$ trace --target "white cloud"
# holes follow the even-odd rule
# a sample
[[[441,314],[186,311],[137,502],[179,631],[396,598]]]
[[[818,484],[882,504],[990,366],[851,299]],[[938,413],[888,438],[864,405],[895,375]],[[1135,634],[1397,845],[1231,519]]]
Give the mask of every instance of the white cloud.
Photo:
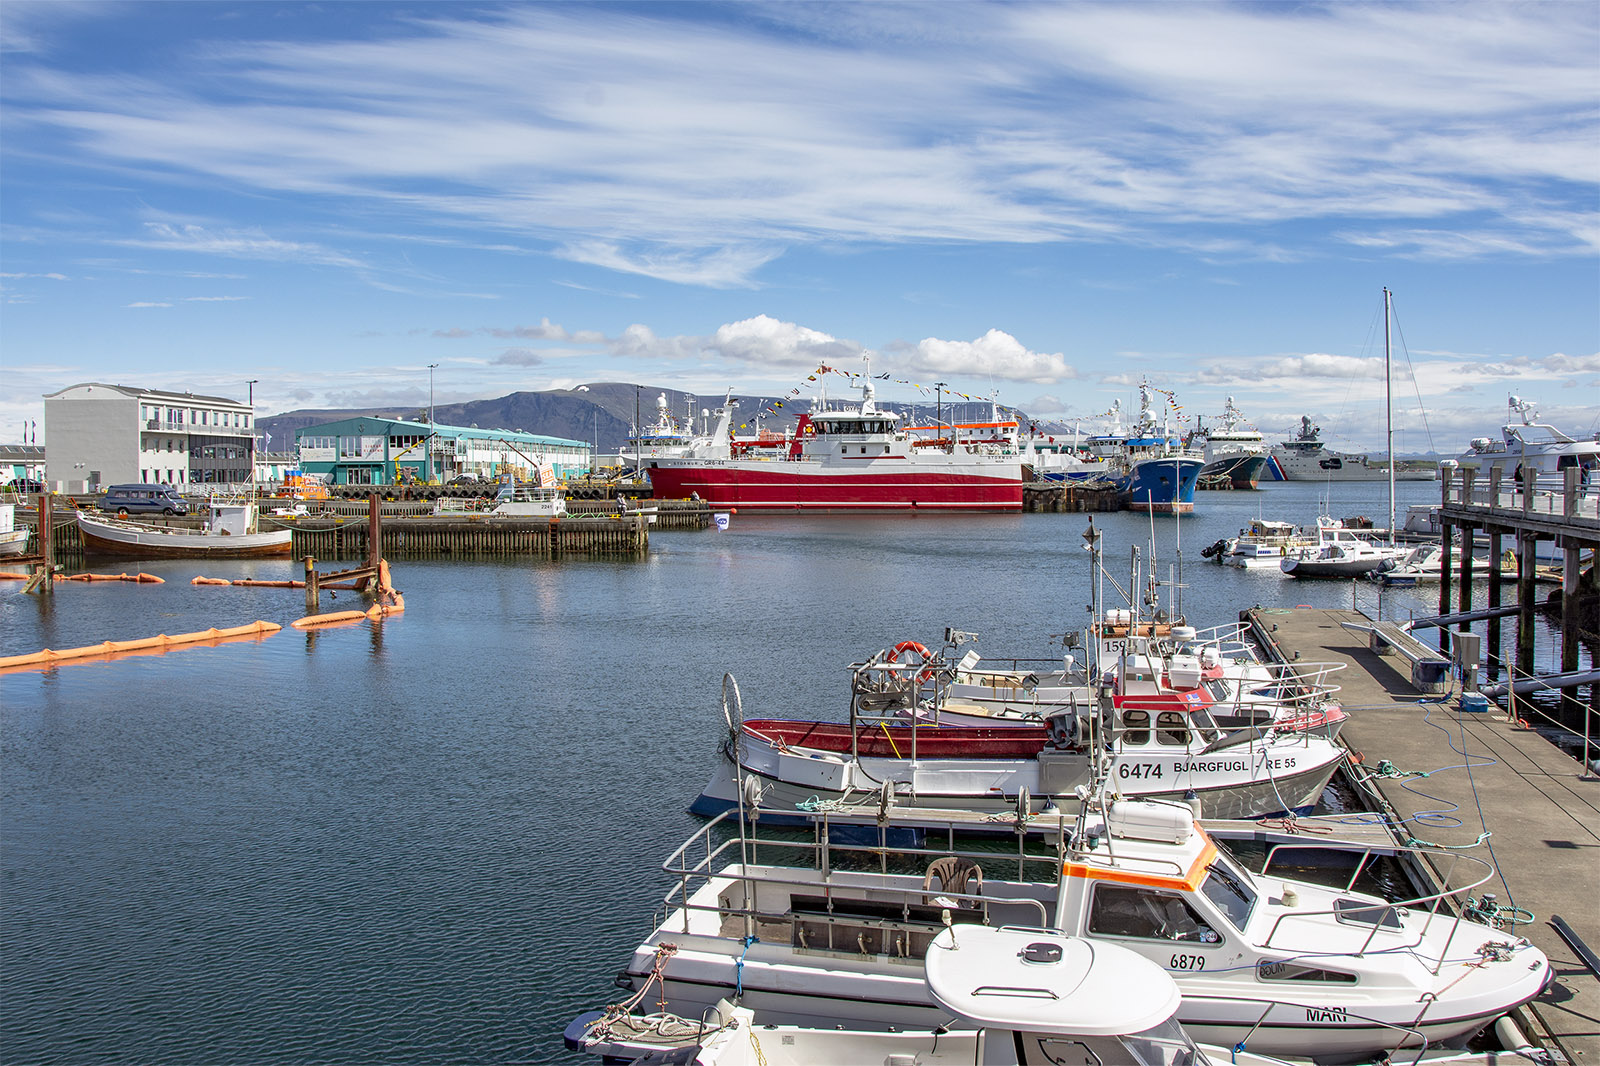
[[[169,302],[142,301],[138,301],[125,305],[129,308],[169,308],[175,305]]]
[[[130,246],[167,251],[179,251],[233,258],[297,262],[344,267],[362,267],[360,260],[315,244],[274,239],[258,231],[214,231],[200,225],[163,222],[147,222],[144,227],[147,235],[144,239],[130,239],[120,243]]]
[[[747,246],[704,249],[688,248],[658,248],[651,250],[627,250],[614,241],[582,241],[565,244],[555,252],[559,257],[624,273],[631,273],[682,284],[701,285],[711,288],[755,288],[751,275],[781,253],[776,248]]]
[[[1562,354],[1554,354],[1540,361],[1545,369],[1558,373],[1585,372],[1595,373],[1600,371],[1600,353],[1582,356],[1569,356]]]
[[[1600,35],[1593,5],[1269,5],[1079,3],[868,7],[828,13],[762,10],[747,20],[696,21],[648,8],[519,6],[466,16],[449,7],[352,40],[241,42],[177,55],[156,75],[87,76],[48,68],[46,52],[12,63],[8,113],[72,139],[79,162],[291,196],[340,198],[365,210],[376,203],[424,224],[449,223],[549,242],[559,257],[608,270],[708,288],[755,288],[761,271],[795,243],[947,241],[1028,243],[1089,240],[1201,249],[1223,258],[1302,259],[1331,225],[1349,245],[1436,259],[1578,255],[1595,249],[1593,145],[1597,127],[1593,59]],[[146,238],[155,246],[359,268],[357,255],[248,232],[170,230]],[[809,25],[807,34],[769,32],[785,20]],[[1225,238],[1196,226],[1249,225]]]
[[[997,329],[991,329],[975,341],[953,341],[928,338],[918,342],[910,358],[911,368],[926,373],[948,375],[965,375],[977,378],[997,378],[1047,384],[1077,377],[1076,371],[1067,364],[1063,355],[1032,352],[1008,333]]]
[[[741,321],[721,326],[704,344],[732,360],[769,367],[813,368],[820,364],[830,362],[836,363],[860,357],[861,346],[797,324],[779,321],[763,314]]]

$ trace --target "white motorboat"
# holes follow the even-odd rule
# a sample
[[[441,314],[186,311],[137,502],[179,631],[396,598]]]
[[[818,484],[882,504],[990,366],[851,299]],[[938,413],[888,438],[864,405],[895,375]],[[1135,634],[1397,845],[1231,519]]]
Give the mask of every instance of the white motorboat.
[[[1339,687],[1327,679],[1346,666],[1341,663],[1263,664],[1243,637],[1245,627],[1238,623],[1201,632],[1187,625],[1133,624],[1126,610],[1112,610],[1102,625],[1089,630],[1086,642],[1096,642],[1097,681],[1092,684],[1070,649],[1061,661],[983,659],[971,650],[952,666],[914,642],[902,642],[893,653],[921,654],[917,661],[932,664],[931,691],[915,701],[903,699],[900,717],[943,725],[1040,725],[1053,712],[1071,706],[1087,706],[1101,688],[1122,706],[1136,703],[1148,710],[1175,709],[1188,713],[1202,706],[1223,731],[1251,728],[1313,731],[1333,739],[1347,717],[1335,697]],[[973,635],[947,629],[947,639],[971,639]]]
[[[1202,558],[1213,559],[1220,564],[1243,568],[1278,568],[1284,558],[1316,543],[1316,536],[1289,522],[1257,518],[1236,537],[1221,539],[1201,551]]]
[[[1336,697],[1339,687],[1328,680],[1347,665],[1339,662],[1262,663],[1243,639],[1242,623],[1201,632],[1187,625],[1129,624],[1121,626],[1103,625],[1099,629],[1101,677],[1117,706],[1125,710],[1142,709],[1154,714],[1176,710],[1192,712],[1202,708],[1225,731],[1248,729],[1312,733],[1334,740],[1348,717]]]
[[[1022,1066],[1029,1063],[1087,1063],[1139,1066],[1281,1065],[1281,1060],[1237,1049],[1197,1045],[1175,1019],[1181,996],[1177,983],[1161,966],[1119,945],[1067,936],[1049,929],[1003,928],[962,924],[943,929],[930,940],[922,964],[929,998],[961,1024],[906,1031],[764,1024],[751,1009],[720,1000],[706,1021],[643,1017],[614,1010],[582,1015],[563,1034],[568,1048],[602,1054],[610,1062],[678,1049],[671,1061],[704,1066],[828,1066],[866,1062],[926,1066]]]
[[[1441,583],[1445,553],[1439,544],[1424,544],[1409,549],[1402,555],[1381,565],[1365,576],[1386,586],[1411,586],[1419,584],[1436,584]],[[1502,553],[1501,565],[1503,580],[1514,580],[1518,572],[1515,553],[1508,549]],[[1459,547],[1451,553],[1451,570],[1458,580],[1463,571],[1464,551]],[[1489,578],[1488,561],[1474,557],[1474,578]]]
[[[76,513],[85,554],[134,558],[242,558],[288,556],[292,549],[292,531],[286,528],[263,531],[259,529],[255,504],[215,501],[210,505],[208,517],[201,527],[158,525],[148,522],[112,517],[82,510]]]
[[[928,861],[928,853],[887,851],[877,839],[858,846],[832,839],[826,811],[809,816],[819,832],[815,841],[749,836],[734,813],[701,828],[663,866],[674,881],[664,900],[665,919],[638,947],[618,983],[683,1017],[698,1018],[723,998],[734,998],[763,1024],[906,1030],[946,1025],[946,1010],[929,993],[923,957],[946,921],[961,925],[1024,926],[1126,947],[1169,971],[1183,993],[1176,1017],[1197,1040],[1274,1054],[1347,1062],[1395,1049],[1458,1044],[1506,1012],[1538,995],[1552,976],[1547,957],[1522,937],[1451,913],[1446,896],[1469,891],[1494,875],[1490,864],[1460,853],[1427,853],[1448,884],[1453,871],[1469,870],[1471,884],[1396,903],[1351,888],[1374,855],[1367,849],[1348,853],[1355,872],[1332,888],[1275,874],[1279,859],[1331,845],[1326,840],[1274,850],[1261,874],[1249,873],[1207,835],[1184,804],[1098,795],[1088,799],[1075,825],[1048,855],[954,851]],[[880,821],[934,819],[937,811],[880,808]]]
[[[20,555],[24,553],[31,533],[27,528],[15,528],[15,505],[11,503],[0,503],[0,556],[11,555]]]
[[[433,514],[437,517],[530,518],[556,518],[566,514],[564,490],[557,484],[552,473],[548,479],[541,478],[541,484],[509,483],[500,486],[493,501],[485,508],[474,508],[470,502],[448,497],[442,498],[435,503]]]
[[[849,722],[741,719],[736,682],[725,677],[723,709],[730,728],[714,775],[689,810],[707,817],[739,806],[741,779],[756,780],[770,809],[794,811],[797,823],[808,806],[885,792],[925,806],[993,811],[1011,810],[1022,793],[1071,807],[1077,804],[1077,789],[1110,774],[1126,794],[1177,798],[1196,794],[1215,817],[1248,818],[1311,810],[1344,757],[1344,750],[1325,736],[1286,726],[1228,729],[1211,714],[1204,693],[1183,693],[1170,701],[1110,696],[1083,703],[1071,698],[1037,724],[935,725],[901,715],[916,704],[918,676],[932,667],[894,663],[881,654],[853,667]]]
[[[1279,564],[1283,573],[1299,578],[1356,578],[1364,576],[1390,561],[1396,561],[1406,553],[1407,549],[1376,540],[1374,531],[1349,528],[1338,520],[1319,516],[1316,543],[1282,557]]]

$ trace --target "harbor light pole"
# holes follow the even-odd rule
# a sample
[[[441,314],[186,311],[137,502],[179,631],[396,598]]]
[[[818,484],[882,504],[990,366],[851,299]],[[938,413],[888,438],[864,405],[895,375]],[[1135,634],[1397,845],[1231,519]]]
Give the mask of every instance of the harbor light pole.
[[[249,463],[249,476],[245,479],[246,483],[253,483],[256,467],[256,445],[253,396],[253,387],[260,379],[251,379],[246,382],[248,395],[250,440],[250,447],[247,451],[247,456]]]
[[[429,412],[428,427],[429,431],[427,439],[426,456],[428,480],[430,483],[434,480],[436,472],[432,454],[432,444],[434,433],[434,372],[440,364],[435,363],[426,365],[429,372]]]

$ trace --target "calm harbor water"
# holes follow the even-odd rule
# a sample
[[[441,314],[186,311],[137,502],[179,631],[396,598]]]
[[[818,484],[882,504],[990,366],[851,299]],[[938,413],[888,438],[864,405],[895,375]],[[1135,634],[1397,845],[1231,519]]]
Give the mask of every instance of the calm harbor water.
[[[712,771],[722,727],[718,693],[725,670],[738,678],[748,716],[843,717],[847,664],[906,638],[936,646],[946,625],[975,632],[985,655],[1051,656],[1050,638],[1088,621],[1087,515],[891,519],[734,519],[728,532],[656,533],[646,558],[396,562],[408,612],[381,623],[0,676],[0,945],[4,961],[0,1061],[16,1063],[489,1063],[586,1061],[561,1051],[560,1030],[573,1015],[611,1000],[610,979],[645,933],[667,887],[658,865],[698,824],[683,811]],[[298,564],[279,562],[101,564],[159,574],[166,585],[65,584],[49,598],[0,589],[0,655],[299,616],[299,591],[189,585],[192,576],[283,578]],[[1153,521],[1162,577],[1182,535],[1186,615],[1201,628],[1226,622],[1250,605],[1350,606],[1351,583],[1309,583],[1202,563],[1199,550],[1258,516],[1312,523],[1324,487],[1290,482],[1252,493],[1200,493],[1197,515]],[[1131,545],[1149,546],[1150,518],[1101,514],[1107,565],[1124,585]],[[1384,485],[1336,486],[1331,514],[1387,516]],[[1383,617],[1434,614],[1436,588],[1384,592]],[[1401,483],[1401,505],[1437,499],[1433,483]],[[1359,584],[1353,595],[1370,615],[1380,610],[1377,586]]]

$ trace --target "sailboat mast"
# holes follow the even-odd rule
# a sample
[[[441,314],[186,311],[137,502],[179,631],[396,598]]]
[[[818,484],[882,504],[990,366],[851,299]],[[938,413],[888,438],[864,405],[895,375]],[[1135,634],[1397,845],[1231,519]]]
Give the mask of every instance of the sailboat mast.
[[[1390,545],[1394,545],[1396,516],[1395,497],[1395,468],[1396,460],[1394,449],[1392,419],[1391,331],[1391,311],[1392,293],[1384,286],[1385,342],[1385,385],[1386,407],[1386,432],[1388,456],[1388,494],[1389,510],[1388,537]]]

